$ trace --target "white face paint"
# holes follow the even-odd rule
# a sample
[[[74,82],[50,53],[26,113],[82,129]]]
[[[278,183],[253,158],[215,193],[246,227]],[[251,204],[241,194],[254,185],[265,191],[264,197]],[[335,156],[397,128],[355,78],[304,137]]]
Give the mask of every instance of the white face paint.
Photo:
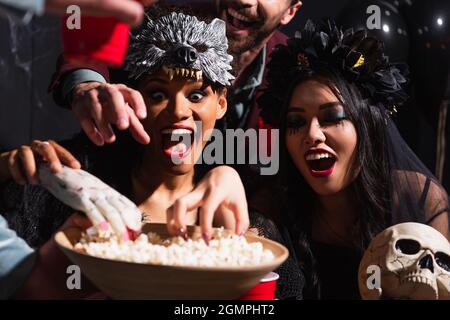
[[[388,228],[374,238],[363,256],[359,269],[359,289],[363,299],[423,299],[446,300],[450,299],[450,244],[442,234],[428,225],[416,223],[403,223]],[[370,275],[366,272],[370,266],[377,266],[380,270],[380,288],[368,289],[367,280]]]

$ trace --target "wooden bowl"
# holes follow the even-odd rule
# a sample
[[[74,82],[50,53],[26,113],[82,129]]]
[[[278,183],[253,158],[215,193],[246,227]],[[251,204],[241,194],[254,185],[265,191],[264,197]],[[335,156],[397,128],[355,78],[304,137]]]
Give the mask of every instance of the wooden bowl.
[[[111,260],[92,256],[75,251],[72,247],[81,239],[82,230],[77,228],[72,228],[59,232],[55,236],[55,241],[72,262],[80,267],[85,276],[104,293],[114,299],[236,299],[253,287],[267,274],[275,269],[288,258],[288,250],[279,243],[258,236],[248,231],[244,236],[248,242],[261,242],[264,248],[272,251],[275,257],[271,262],[256,266],[211,268],[204,267],[167,266],[152,264],[145,264]],[[155,232],[164,238],[169,236],[165,224],[148,224],[143,227],[144,232]],[[188,227],[188,235],[200,232],[200,227]]]

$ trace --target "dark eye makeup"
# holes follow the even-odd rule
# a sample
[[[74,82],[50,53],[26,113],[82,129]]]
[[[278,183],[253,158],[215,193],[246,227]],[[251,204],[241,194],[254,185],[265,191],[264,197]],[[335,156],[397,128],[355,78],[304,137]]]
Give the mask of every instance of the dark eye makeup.
[[[333,125],[341,123],[343,120],[347,120],[349,118],[345,112],[342,107],[339,108],[335,107],[326,109],[322,112],[321,110],[319,117],[319,121],[321,125]],[[307,120],[296,112],[292,112],[292,114],[287,116],[286,121],[286,127],[289,134],[295,134],[303,127],[307,124]]]
[[[289,116],[286,121],[286,125],[289,136],[290,135],[296,134],[306,123],[306,121],[302,116],[298,115],[291,115],[293,116]]]
[[[322,117],[322,122],[327,123],[332,123],[332,124],[341,122],[342,121],[348,119],[348,118],[344,110],[337,110],[333,111],[331,110],[326,112],[325,112],[323,116]]]

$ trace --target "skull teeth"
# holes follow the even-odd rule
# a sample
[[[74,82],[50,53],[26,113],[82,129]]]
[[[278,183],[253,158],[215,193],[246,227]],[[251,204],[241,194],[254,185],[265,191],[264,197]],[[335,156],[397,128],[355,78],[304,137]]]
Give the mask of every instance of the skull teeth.
[[[435,287],[435,284],[433,280],[427,277],[415,274],[411,275],[409,275],[405,277],[401,280],[402,285],[403,284],[408,282],[421,283],[428,285],[432,287]]]
[[[195,76],[197,81],[200,81],[198,80],[202,79],[202,72],[203,71],[199,70],[195,72]]]
[[[170,80],[172,80],[175,75],[179,76],[195,78],[198,81],[202,79],[202,71],[200,70],[196,70],[188,68],[174,67],[168,67],[164,65],[161,69],[168,75]]]

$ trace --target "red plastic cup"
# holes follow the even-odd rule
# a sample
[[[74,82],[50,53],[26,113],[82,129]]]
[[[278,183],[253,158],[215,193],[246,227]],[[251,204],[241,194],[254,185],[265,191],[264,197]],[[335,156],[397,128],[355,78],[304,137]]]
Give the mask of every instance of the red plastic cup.
[[[65,60],[72,62],[85,63],[99,62],[105,64],[110,67],[117,67],[121,66],[126,54],[129,42],[129,34],[130,30],[128,25],[111,17],[101,17],[81,16],[81,22],[80,29],[69,29],[66,24],[67,18],[62,19],[62,41]]]
[[[248,291],[242,296],[241,296],[240,300],[275,300],[275,294],[277,282],[279,278],[278,274],[274,272],[270,272],[270,273],[266,275],[263,279],[261,279],[260,283]]]

